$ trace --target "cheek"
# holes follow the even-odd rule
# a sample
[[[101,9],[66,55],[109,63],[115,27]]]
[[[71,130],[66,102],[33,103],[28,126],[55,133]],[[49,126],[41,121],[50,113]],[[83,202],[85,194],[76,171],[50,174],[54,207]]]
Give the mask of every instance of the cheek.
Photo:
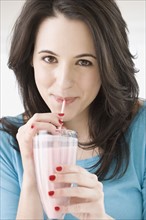
[[[49,74],[41,68],[37,68],[37,70],[34,70],[34,74],[35,80],[37,87],[40,91],[40,89],[45,89],[51,86],[51,85],[53,81],[53,78],[49,75],[51,74]]]
[[[93,86],[92,86],[94,89],[96,93],[97,96],[97,92],[98,93],[101,86],[101,80],[99,76],[94,79],[96,80],[93,80]]]
[[[87,76],[89,77],[86,77],[81,81],[83,86],[85,90],[89,92],[90,90],[90,94],[95,94],[96,96],[100,88],[101,84],[101,82],[100,75],[96,73],[92,72]]]

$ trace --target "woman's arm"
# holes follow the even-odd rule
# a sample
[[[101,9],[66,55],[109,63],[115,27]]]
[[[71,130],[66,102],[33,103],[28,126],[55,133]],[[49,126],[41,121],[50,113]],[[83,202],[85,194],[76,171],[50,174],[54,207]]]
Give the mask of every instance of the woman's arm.
[[[20,187],[18,179],[18,176],[15,169],[14,170],[13,155],[13,149],[10,145],[9,141],[10,139],[10,134],[9,136],[6,132],[0,131],[0,201],[0,219],[5,219],[3,220],[10,219],[16,219],[16,216],[19,199],[20,193]]]
[[[9,219],[43,219],[43,212],[36,184],[34,184],[35,180],[34,174],[32,171],[31,167],[32,167],[29,161],[27,161],[27,164],[29,168],[29,176],[24,173],[23,178],[22,184],[22,188],[20,187],[19,176],[20,176],[22,171],[22,167],[20,166],[19,168],[20,163],[17,161],[19,165],[17,166],[16,159],[21,160],[19,156],[21,155],[16,156],[17,154],[11,145],[12,143],[13,145],[13,140],[11,136],[7,133],[1,130],[0,133],[0,145],[1,151],[0,156],[1,174],[0,189],[1,195],[0,210],[0,219],[6,220]]]
[[[29,175],[24,172],[23,177],[22,185],[19,202],[16,220],[25,219],[30,219],[34,220],[35,219],[39,219],[39,220],[43,219],[43,210],[40,199],[39,194],[37,188],[36,179],[34,175],[34,172],[31,172],[32,162],[33,161],[27,161],[28,168],[29,167],[30,167],[29,171]]]
[[[143,203],[143,219],[146,219],[146,170],[145,168],[145,172],[144,179],[142,189]]]
[[[22,157],[23,171],[24,169],[22,187],[20,197],[17,214],[17,220],[20,219],[43,219],[43,210],[37,188],[36,176],[35,175],[35,170],[33,154],[33,138],[37,132],[41,129],[45,130],[49,130],[51,132],[55,132],[56,128],[56,126],[60,126],[59,120],[56,116],[56,115],[51,114],[48,113],[44,114],[37,114],[32,117],[26,124],[20,127],[17,134],[17,138],[19,145]],[[50,123],[48,122],[52,122],[52,124]]]

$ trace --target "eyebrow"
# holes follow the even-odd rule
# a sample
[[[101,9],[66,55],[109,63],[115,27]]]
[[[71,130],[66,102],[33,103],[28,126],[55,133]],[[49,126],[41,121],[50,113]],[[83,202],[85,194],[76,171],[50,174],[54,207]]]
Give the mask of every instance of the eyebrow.
[[[58,56],[57,54],[49,50],[42,50],[38,52],[39,54],[42,53],[48,53],[53,55]]]
[[[87,53],[83,53],[83,54],[78,55],[74,58],[88,57],[91,57],[95,59],[97,59],[96,56],[92,55],[94,54]]]
[[[95,59],[96,59],[98,58],[94,55],[89,53],[85,53],[75,56],[75,58],[87,57],[91,57]],[[52,51],[48,50],[42,50],[38,52],[39,54],[42,53],[48,53],[54,55],[58,57],[60,55],[58,55]]]

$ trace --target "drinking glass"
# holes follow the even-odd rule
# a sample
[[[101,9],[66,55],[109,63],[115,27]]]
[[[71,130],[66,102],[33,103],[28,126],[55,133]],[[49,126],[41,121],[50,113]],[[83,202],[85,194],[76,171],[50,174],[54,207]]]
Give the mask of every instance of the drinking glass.
[[[74,165],[76,162],[76,154],[78,143],[77,134],[76,132],[72,130],[62,129],[58,129],[58,130],[57,134],[53,135],[49,133],[46,131],[41,131],[34,137],[33,142],[34,161],[35,167],[36,176],[38,189],[43,207],[44,210],[46,214],[49,219],[61,219],[65,213],[61,214],[54,209],[55,206],[63,205],[67,205],[68,204],[70,199],[66,197],[58,198],[53,198],[48,195],[48,191],[53,191],[58,188],[63,188],[71,186],[71,184],[59,183],[54,183],[51,181],[49,181],[49,176],[55,173],[56,166],[65,164],[70,165]]]

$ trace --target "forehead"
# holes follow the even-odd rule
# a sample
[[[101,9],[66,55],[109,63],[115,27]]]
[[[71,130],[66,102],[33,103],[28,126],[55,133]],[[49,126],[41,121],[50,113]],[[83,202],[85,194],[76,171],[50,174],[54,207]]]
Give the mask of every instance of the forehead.
[[[35,47],[39,48],[40,47],[45,47],[48,45],[50,47],[54,47],[55,45],[58,49],[62,49],[65,50],[65,48],[72,49],[75,47],[81,49],[81,48],[87,50],[93,51],[94,49],[94,45],[92,35],[89,28],[88,27],[83,21],[70,19],[61,14],[57,14],[57,16],[56,17],[46,18],[39,26],[36,38]]]

